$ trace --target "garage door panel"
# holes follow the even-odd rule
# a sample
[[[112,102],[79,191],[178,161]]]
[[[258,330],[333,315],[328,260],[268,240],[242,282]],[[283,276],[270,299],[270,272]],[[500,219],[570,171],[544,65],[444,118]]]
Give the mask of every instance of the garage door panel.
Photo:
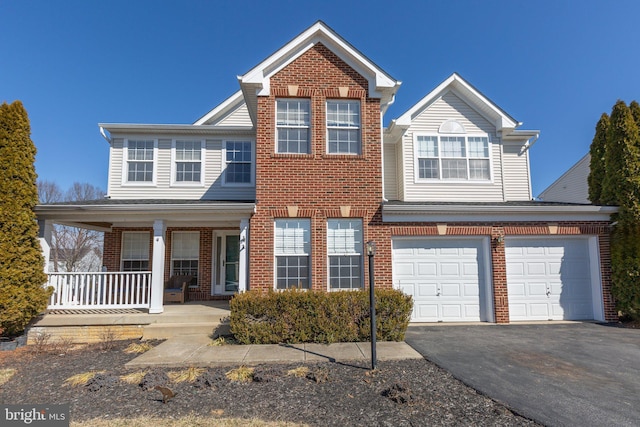
[[[431,263],[419,262],[417,263],[418,267],[417,270],[419,277],[435,277],[437,273],[437,264],[435,263]]]
[[[441,270],[440,271],[441,276],[448,277],[446,276],[459,277],[461,273],[459,263],[449,263],[444,262],[440,263]]]
[[[423,239],[393,239],[394,280],[399,288],[414,297],[414,309],[412,321],[480,321],[481,296],[480,285],[484,286],[482,263],[482,253],[483,243],[481,239],[456,239],[427,238]],[[414,282],[415,286],[406,286],[407,281]],[[409,269],[408,264],[414,266]]]
[[[561,239],[547,238],[526,239],[507,238],[505,245],[507,268],[507,282],[510,316],[511,320],[571,320],[594,319],[591,286],[589,250],[588,238],[565,238]],[[522,273],[524,264],[524,276]]]

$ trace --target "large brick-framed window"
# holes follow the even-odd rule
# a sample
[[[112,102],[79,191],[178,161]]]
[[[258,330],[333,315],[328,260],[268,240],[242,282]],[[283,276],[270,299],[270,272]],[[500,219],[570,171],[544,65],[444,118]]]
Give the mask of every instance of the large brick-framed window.
[[[194,280],[190,282],[189,286],[197,286],[198,282],[199,261],[200,235],[199,231],[173,231],[171,238],[172,249],[171,254],[171,275],[189,275],[194,276]]]
[[[361,124],[360,101],[356,100],[327,100],[326,105],[327,141],[327,152],[330,154],[342,154],[357,155],[361,154]]]
[[[276,148],[276,153],[285,153],[308,154],[310,151],[310,99],[276,99],[276,106],[277,139]]]
[[[363,287],[363,242],[362,219],[328,219],[327,224],[327,248],[329,263],[329,289],[355,289]]]
[[[151,232],[146,231],[124,231],[122,235],[121,262],[121,268],[123,272],[145,271],[149,270],[150,233]]]
[[[124,141],[125,159],[123,183],[149,184],[153,184],[155,177],[155,165],[157,145],[157,141],[152,139],[146,140],[141,140],[127,139]]]
[[[283,289],[294,288],[308,289],[310,286],[310,256],[311,252],[310,233],[310,219],[275,219],[275,249],[276,269],[275,273],[276,279],[276,289]]]

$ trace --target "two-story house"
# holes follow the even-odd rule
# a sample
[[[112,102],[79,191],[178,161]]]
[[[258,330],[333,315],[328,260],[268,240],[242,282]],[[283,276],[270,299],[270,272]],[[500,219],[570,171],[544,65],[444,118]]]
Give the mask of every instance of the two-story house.
[[[610,294],[609,216],[613,208],[532,201],[529,167],[529,150],[538,137],[538,131],[519,130],[521,124],[455,73],[384,129],[383,117],[401,84],[322,22],[317,22],[239,78],[239,91],[191,125],[133,124],[100,124],[101,132],[110,145],[108,197],[103,200],[63,204],[37,206],[45,255],[52,221],[105,231],[104,272],[97,280],[56,278],[52,305],[77,304],[81,306],[136,306],[149,308],[150,313],[162,312],[162,288],[171,275],[192,274],[187,298],[197,300],[223,297],[249,289],[276,290],[294,288],[334,291],[364,288],[369,283],[365,242],[376,242],[375,286],[401,289],[414,297],[413,322],[465,321],[506,322],[520,320],[578,319],[610,320],[615,314]],[[113,285],[126,296],[112,302]],[[72,283],[93,283],[81,291]]]

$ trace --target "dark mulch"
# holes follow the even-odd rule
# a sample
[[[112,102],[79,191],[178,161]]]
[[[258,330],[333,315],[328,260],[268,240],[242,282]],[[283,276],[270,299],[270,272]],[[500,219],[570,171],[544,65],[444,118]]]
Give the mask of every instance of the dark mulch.
[[[369,425],[374,426],[469,425],[536,425],[531,421],[517,416],[504,407],[463,384],[444,371],[425,360],[380,362],[377,372],[370,372],[367,365],[334,363],[308,364],[309,372],[299,376],[287,375],[288,371],[302,365],[257,365],[252,380],[246,383],[232,382],[224,376],[232,367],[209,368],[193,382],[171,383],[166,373],[177,369],[151,369],[140,384],[126,384],[118,376],[132,372],[124,368],[124,364],[137,356],[122,352],[130,342],[117,342],[114,348],[106,351],[96,347],[59,354],[35,354],[30,347],[2,354],[0,358],[0,368],[15,367],[19,372],[0,389],[0,402],[7,404],[33,403],[70,404],[72,419],[78,421],[96,418],[124,418],[145,415],[175,417],[190,414],[206,416],[221,414],[225,417],[252,418],[298,422],[321,426]],[[105,370],[85,386],[64,386],[65,379],[79,373]],[[163,405],[161,392],[152,388],[156,385],[169,386],[177,395]]]

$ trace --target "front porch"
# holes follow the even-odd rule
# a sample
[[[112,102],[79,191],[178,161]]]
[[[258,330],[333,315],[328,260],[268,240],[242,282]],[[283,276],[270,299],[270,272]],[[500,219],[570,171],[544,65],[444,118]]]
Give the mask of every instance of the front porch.
[[[228,333],[228,324],[226,320],[230,314],[228,301],[195,301],[182,304],[168,304],[163,307],[163,312],[159,314],[149,314],[146,309],[138,308],[80,309],[82,308],[49,310],[28,330],[28,342],[33,343],[40,334],[46,334],[53,340],[63,340],[75,343],[87,343],[104,341],[110,339],[164,339],[176,336],[196,335],[207,336],[215,336]]]
[[[107,199],[69,204],[36,206],[40,229],[40,239],[47,268],[52,241],[52,229],[55,224],[67,225],[104,232],[102,272],[48,272],[48,284],[54,291],[48,306],[48,310],[89,310],[142,309],[153,315],[164,312],[165,288],[171,277],[184,275],[192,278],[184,292],[186,299],[204,301],[229,297],[248,288],[249,219],[255,210],[255,202],[229,202],[198,200],[112,200]]]

